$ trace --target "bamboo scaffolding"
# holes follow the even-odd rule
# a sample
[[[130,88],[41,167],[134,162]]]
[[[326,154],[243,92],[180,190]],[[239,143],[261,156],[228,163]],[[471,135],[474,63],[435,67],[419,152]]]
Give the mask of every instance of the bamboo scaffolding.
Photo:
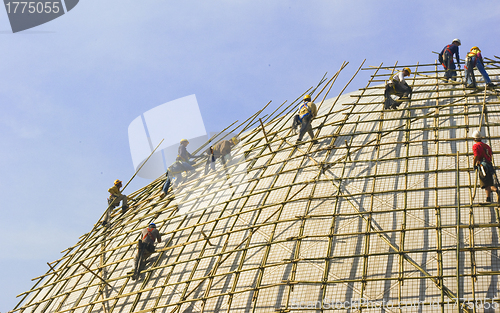
[[[409,80],[416,92],[426,87],[431,79],[435,86],[426,101],[434,101],[436,105],[420,105],[422,99],[414,99],[405,108],[394,111],[372,110],[381,103],[373,100],[378,96],[367,94],[381,69],[393,70],[403,66],[376,67],[369,82],[345,108],[339,94],[315,130],[320,145],[305,149],[291,145],[288,122],[294,109],[291,104],[283,110],[285,102],[265,118],[259,117],[260,127],[247,131],[238,152],[246,156],[216,173],[202,175],[200,169],[168,198],[159,201],[159,190],[165,179],[161,176],[150,185],[130,194],[134,208],[122,216],[118,209],[110,212],[111,229],[97,225],[73,246],[63,251],[63,257],[49,264],[53,269],[35,279],[37,283],[23,297],[13,312],[51,311],[58,312],[179,312],[190,310],[206,313],[214,311],[237,312],[245,303],[252,312],[268,312],[271,306],[280,312],[297,311],[292,302],[299,295],[329,297],[343,289],[345,294],[377,301],[397,298],[399,302],[408,299],[408,294],[423,297],[425,303],[439,302],[442,313],[449,309],[446,305],[459,297],[481,298],[489,278],[497,272],[492,261],[498,262],[498,246],[491,239],[500,232],[500,216],[497,207],[489,207],[473,202],[474,185],[471,175],[471,153],[467,134],[470,128],[484,126],[494,152],[500,152],[500,138],[496,130],[500,124],[497,94],[489,91],[474,95],[464,95],[464,89],[448,89],[438,77],[439,72],[435,63],[431,65],[416,65],[415,75],[433,73],[433,78]],[[142,280],[133,283],[126,271],[132,263],[137,239],[142,228],[153,219],[168,240],[164,246],[158,248],[155,261],[141,272]],[[398,259],[391,276],[376,268],[377,258]],[[328,93],[341,70],[331,79],[322,79],[310,94]],[[409,289],[413,282],[436,285],[436,289],[420,294]],[[414,239],[428,232],[437,234],[428,244],[421,244]],[[469,223],[460,223],[459,211],[469,210]],[[344,242],[361,244],[359,251],[344,249]],[[497,219],[489,220],[484,217],[485,209],[495,213]],[[426,254],[435,256],[423,264],[416,262]],[[358,261],[362,263],[355,276],[348,276]],[[421,195],[430,196],[429,204],[420,200]],[[370,311],[370,307],[361,305],[357,311]],[[314,274],[311,278],[303,275],[305,269]],[[254,125],[247,120],[236,127]],[[450,268],[455,254],[458,264]],[[456,184],[447,179],[456,176]],[[459,311],[469,311],[465,304]],[[94,270],[85,269],[82,262]],[[459,196],[466,191],[469,197]]]

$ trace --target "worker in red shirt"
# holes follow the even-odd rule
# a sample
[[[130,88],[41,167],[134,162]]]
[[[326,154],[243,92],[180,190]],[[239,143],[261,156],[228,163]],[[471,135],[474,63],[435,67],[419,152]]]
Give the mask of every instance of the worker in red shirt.
[[[492,164],[492,149],[488,144],[481,142],[482,136],[481,132],[477,130],[472,135],[475,142],[473,146],[474,160],[473,159],[474,169],[479,171],[480,185],[481,188],[485,189],[487,198],[486,197],[486,202],[492,202],[491,193],[492,191],[497,192],[498,196],[498,189],[494,182],[493,175],[496,175],[495,170]],[[500,202],[500,195],[499,200]]]

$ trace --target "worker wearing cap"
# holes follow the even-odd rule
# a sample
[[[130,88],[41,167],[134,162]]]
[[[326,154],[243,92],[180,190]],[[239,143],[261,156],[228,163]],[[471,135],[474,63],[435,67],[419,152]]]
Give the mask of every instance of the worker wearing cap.
[[[196,162],[188,160],[191,158],[195,158],[198,156],[194,156],[189,153],[186,148],[190,142],[186,139],[182,139],[180,142],[180,147],[179,145],[178,152],[177,161],[180,161],[186,169],[190,171],[194,170],[194,168],[192,165]]]
[[[493,88],[496,86],[491,81],[484,67],[483,60],[480,49],[476,45],[470,49],[470,51],[467,55],[465,63],[465,79],[464,83],[467,88],[476,88],[476,82],[474,72],[474,68],[476,67],[482,75],[488,87]]]
[[[306,132],[308,133],[311,139],[314,139],[314,135],[311,124],[313,119],[317,116],[317,109],[315,103],[311,101],[311,95],[305,95],[302,103],[299,108],[298,113],[294,118],[292,125],[292,129],[295,133],[299,125],[301,126],[299,132],[296,144],[300,144],[302,141],[302,139]],[[312,140],[314,144],[319,143],[315,140]]]
[[[456,67],[454,62],[453,55],[457,56],[456,57],[458,70],[460,68],[459,47],[461,43],[460,39],[454,38],[452,43],[444,47],[440,54],[439,59],[443,66],[446,71],[445,74],[445,79],[450,80],[456,81],[457,72],[455,71]]]
[[[487,198],[486,197],[486,202],[492,202],[491,192],[493,191],[498,193],[498,190],[494,182],[493,175],[495,174],[495,170],[492,164],[492,149],[488,144],[481,142],[482,136],[481,132],[477,130],[472,135],[475,142],[473,146],[474,160],[473,158],[474,169],[479,171],[480,187],[485,190]]]
[[[390,80],[385,86],[384,99],[384,109],[396,109],[400,104],[392,99],[391,95],[399,96],[401,100],[404,99],[411,99],[412,88],[406,83],[405,77],[410,76],[411,72],[410,68],[406,67],[403,70],[393,75]]]
[[[127,199],[128,201],[127,196],[122,194],[120,190],[122,186],[122,181],[121,181],[117,179],[114,183],[114,186],[108,189],[110,196],[108,200],[108,204],[113,208],[119,206],[121,200],[122,204],[122,211],[125,212],[128,208]]]
[[[240,140],[236,137],[234,137],[229,140],[223,140],[212,146],[207,150],[208,157],[205,168],[205,175],[208,174],[210,170],[209,167],[214,171],[216,171],[215,166],[215,161],[220,158],[222,165],[225,166],[227,161],[231,160],[231,150],[233,146],[237,144]]]
[[[161,243],[161,236],[154,223],[150,223],[147,228],[143,229],[141,234],[141,238],[144,250],[144,256],[143,260],[145,261],[151,254],[155,252],[155,246],[154,244],[156,240],[159,243]]]

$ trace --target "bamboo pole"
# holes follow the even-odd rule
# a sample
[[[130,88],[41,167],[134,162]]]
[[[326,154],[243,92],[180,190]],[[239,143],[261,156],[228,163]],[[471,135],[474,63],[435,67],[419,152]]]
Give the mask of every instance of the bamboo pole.
[[[457,308],[457,312],[460,313],[462,309],[460,303],[462,303],[461,295],[460,272],[460,233],[461,217],[460,194],[460,183],[459,160],[459,153],[457,150],[456,163],[456,185],[457,190],[456,199],[457,203],[456,224],[456,231],[457,235],[456,240],[456,273],[457,293],[456,303],[458,304]],[[463,303],[462,307],[465,305]]]
[[[260,125],[261,123],[261,128],[263,132],[265,139],[267,143],[267,145],[271,153],[273,153],[272,148],[271,150],[271,146],[266,133],[265,128],[263,124],[261,119],[259,117]]]

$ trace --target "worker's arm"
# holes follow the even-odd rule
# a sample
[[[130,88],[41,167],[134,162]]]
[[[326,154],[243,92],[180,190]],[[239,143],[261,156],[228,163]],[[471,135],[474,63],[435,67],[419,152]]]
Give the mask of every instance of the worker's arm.
[[[109,187],[108,192],[111,192],[109,193],[116,196],[120,196],[121,194],[121,193],[117,186],[114,186],[110,188]]]
[[[157,234],[156,239],[157,237],[157,242],[160,243],[161,243],[161,236],[158,230],[156,230]]]

